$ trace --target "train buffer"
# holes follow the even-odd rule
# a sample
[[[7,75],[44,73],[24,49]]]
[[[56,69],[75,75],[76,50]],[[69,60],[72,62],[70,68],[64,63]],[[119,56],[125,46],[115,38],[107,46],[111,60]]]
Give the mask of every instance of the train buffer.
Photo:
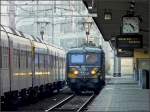
[[[127,111],[134,112],[150,112],[150,89],[141,89],[138,84],[138,82],[134,81],[132,77],[120,77],[116,78],[111,78],[111,80],[101,92],[96,98],[90,106],[88,106],[88,112],[123,112]]]

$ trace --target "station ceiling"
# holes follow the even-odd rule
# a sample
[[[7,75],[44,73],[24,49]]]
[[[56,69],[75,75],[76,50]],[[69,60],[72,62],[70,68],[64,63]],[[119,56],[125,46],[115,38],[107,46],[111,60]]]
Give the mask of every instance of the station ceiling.
[[[120,30],[122,22],[122,16],[126,15],[127,14],[127,10],[129,10],[131,0],[94,0],[94,6],[93,10],[97,13],[98,17],[94,17],[94,20],[102,34],[105,40],[107,41],[111,40],[111,38],[116,36],[120,34]],[[144,40],[144,46],[147,47],[149,43],[149,34],[150,29],[149,20],[150,20],[149,15],[150,17],[149,4],[150,6],[149,0],[134,0],[135,2],[135,15],[139,16],[141,19],[142,20],[140,24],[140,32],[143,36]],[[107,10],[112,13],[112,19],[110,20],[105,20],[104,18],[104,14]],[[83,1],[87,7],[88,6],[92,3],[91,1],[93,0],[83,0]]]

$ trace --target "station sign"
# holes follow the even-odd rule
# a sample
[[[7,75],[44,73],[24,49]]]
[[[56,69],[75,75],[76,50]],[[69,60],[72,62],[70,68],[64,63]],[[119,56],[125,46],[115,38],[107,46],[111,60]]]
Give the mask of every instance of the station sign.
[[[143,46],[143,39],[142,35],[137,34],[135,35],[120,35],[116,37],[116,47],[122,49],[120,48],[126,49],[130,49],[128,48],[132,49],[137,48],[142,48]]]
[[[134,55],[134,50],[132,49],[117,49],[117,56],[120,57],[133,57]]]

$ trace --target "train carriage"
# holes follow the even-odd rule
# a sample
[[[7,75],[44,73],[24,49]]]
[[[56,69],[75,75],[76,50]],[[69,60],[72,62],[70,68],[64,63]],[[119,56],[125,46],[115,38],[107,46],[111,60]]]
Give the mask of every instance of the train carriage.
[[[77,92],[75,93],[79,93],[83,91],[91,90],[95,92],[97,95],[99,92],[99,91],[104,84],[105,86],[105,58],[103,50],[98,48],[84,47],[82,48],[74,48],[69,51],[68,50],[67,57],[66,69],[67,79],[67,83],[71,90]]]
[[[4,92],[9,91],[10,87],[9,75],[9,71],[10,72],[8,68],[9,64],[8,58],[9,48],[8,50],[9,46],[8,48],[9,44],[8,42],[7,33],[5,32],[1,32],[0,41],[0,75],[1,79],[3,78],[3,81],[2,79],[1,82],[0,86],[1,90],[1,96],[5,95],[4,94]],[[2,74],[5,74],[5,76],[2,76]],[[1,30],[3,30],[2,27]]]
[[[44,42],[38,38],[22,33],[5,26],[1,25],[1,29],[0,34],[1,32],[0,41],[0,77],[1,95],[1,99],[2,109],[6,110],[9,105],[10,109],[15,108],[21,103],[22,104],[33,103],[37,102],[39,98],[43,98],[50,95],[54,90],[58,90],[62,88],[64,86],[65,82],[65,78],[60,76],[66,74],[60,74],[60,72],[59,68],[62,63],[63,62],[59,59],[65,60],[65,52],[63,49],[53,45],[47,44],[49,43]],[[64,63],[61,69],[65,69]]]

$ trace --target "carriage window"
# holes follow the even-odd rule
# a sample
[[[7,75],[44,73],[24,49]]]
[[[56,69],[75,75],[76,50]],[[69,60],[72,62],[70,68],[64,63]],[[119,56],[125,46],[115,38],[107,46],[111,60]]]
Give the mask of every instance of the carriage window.
[[[24,52],[26,53],[26,68],[28,68],[28,60],[29,52],[28,51]]]
[[[39,56],[36,52],[35,57],[35,67],[36,65],[39,69]]]
[[[20,70],[20,65],[21,59],[20,61],[21,57],[20,54],[21,56],[21,51],[20,50],[16,51],[18,52],[18,67]]]
[[[97,54],[87,54],[86,57],[86,63],[89,64],[93,64],[97,63],[98,59],[97,58]]]
[[[80,54],[74,54],[72,55],[71,56],[71,63],[80,63],[78,64],[83,63],[84,63],[84,55]]]

